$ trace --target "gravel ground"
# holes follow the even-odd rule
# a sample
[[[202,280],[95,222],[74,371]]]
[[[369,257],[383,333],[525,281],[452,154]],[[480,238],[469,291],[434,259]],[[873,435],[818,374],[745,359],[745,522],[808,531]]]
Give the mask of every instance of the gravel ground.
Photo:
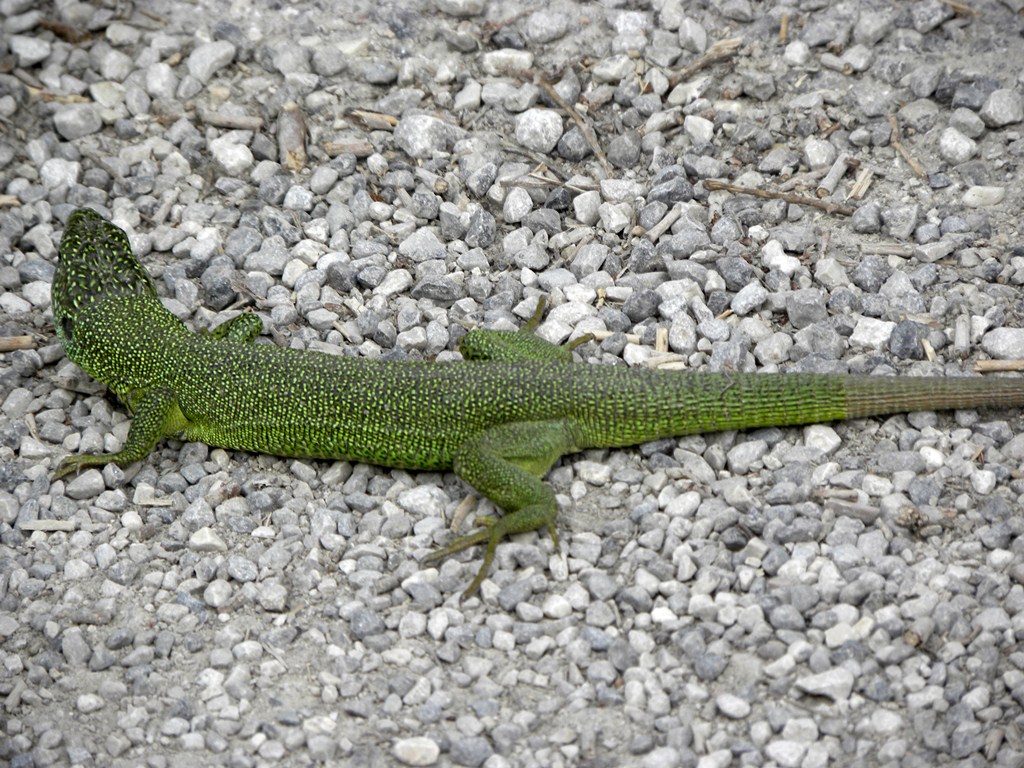
[[[0,335],[30,337],[29,347],[0,356],[0,762],[11,766],[380,765],[536,766],[1024,766],[1024,416],[1005,412],[920,413],[883,420],[697,437],[569,457],[550,473],[561,508],[562,553],[541,534],[504,544],[480,599],[457,601],[480,561],[475,551],[428,570],[419,561],[441,541],[467,489],[455,476],[240,454],[195,444],[163,443],[146,461],[51,483],[50,471],[68,451],[116,451],[127,433],[126,411],[65,358],[52,332],[49,292],[62,223],[76,206],[94,206],[126,229],[170,309],[195,327],[211,327],[244,308],[258,310],[274,343],[367,356],[450,359],[466,327],[516,328],[544,293],[553,307],[539,332],[553,342],[598,333],[580,352],[588,362],[718,369],[958,374],[979,360],[1024,358],[1022,201],[1024,197],[1024,0],[949,2],[682,0],[529,3],[474,0],[306,3],[145,0],[130,4],[1,0]],[[737,194],[722,182],[775,195]]]

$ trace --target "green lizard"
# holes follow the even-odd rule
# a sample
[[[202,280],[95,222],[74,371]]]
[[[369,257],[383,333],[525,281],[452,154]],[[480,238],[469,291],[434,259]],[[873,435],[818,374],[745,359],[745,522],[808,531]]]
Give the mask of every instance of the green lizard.
[[[587,448],[626,446],[665,437],[721,430],[804,424],[907,411],[1024,405],[1024,378],[869,377],[849,375],[701,373],[658,371],[572,362],[571,347],[550,345],[532,333],[541,311],[520,332],[472,331],[461,340],[462,362],[394,362],[346,358],[255,343],[262,326],[257,316],[245,313],[211,333],[193,333],[161,304],[150,276],[134,256],[124,232],[92,210],[79,209],[70,216],[61,244],[51,296],[55,327],[68,357],[120,397],[133,417],[124,449],[110,455],[89,454],[66,457],[53,474],[57,479],[84,467],[113,463],[124,466],[144,458],[164,436],[234,449],[293,457],[354,460],[387,466],[453,472],[505,512],[500,518],[480,520],[481,530],[460,537],[428,557],[431,561],[485,543],[484,562],[463,596],[473,595],[485,578],[502,537],[547,527],[557,548],[555,494],[541,479],[560,456]]]

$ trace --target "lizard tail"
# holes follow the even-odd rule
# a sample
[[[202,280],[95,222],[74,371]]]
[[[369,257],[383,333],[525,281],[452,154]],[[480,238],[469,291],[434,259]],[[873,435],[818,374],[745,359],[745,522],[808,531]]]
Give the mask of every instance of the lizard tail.
[[[989,407],[996,408],[1024,407],[1024,378],[964,377],[890,377],[850,376],[846,384],[846,418],[854,418],[918,410],[946,410]]]
[[[792,426],[920,410],[944,410],[985,407],[1024,407],[1024,378],[858,376],[790,373],[761,373],[636,372],[630,377],[615,369],[588,377],[589,387],[577,399],[579,447],[624,446],[659,438],[706,432],[774,426]]]

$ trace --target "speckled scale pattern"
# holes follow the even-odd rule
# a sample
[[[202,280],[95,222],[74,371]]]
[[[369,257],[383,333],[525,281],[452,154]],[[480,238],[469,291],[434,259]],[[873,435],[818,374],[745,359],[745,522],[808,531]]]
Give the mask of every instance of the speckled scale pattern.
[[[56,332],[63,343],[73,342],[73,324],[81,312],[92,306],[114,299],[138,296],[148,296],[158,303],[157,296],[149,274],[133,255],[129,241],[123,230],[102,218],[98,213],[89,209],[79,209],[70,215],[60,247],[61,254],[52,285],[53,307]]]
[[[442,364],[355,359],[220,338],[217,334],[193,334],[159,303],[148,273],[133,256],[126,234],[94,212],[83,208],[70,216],[53,288],[55,321],[69,356],[132,405],[152,389],[164,387],[174,391],[181,417],[174,421],[177,436],[224,447],[298,457],[355,459],[383,465],[430,469],[450,468],[454,451],[470,436],[500,424],[560,420],[569,422],[573,448],[625,446],[661,437],[717,430],[826,421],[916,408],[1022,404],[1024,384],[1020,379],[928,379],[800,375],[679,373],[582,364],[546,359],[477,360]],[[520,345],[514,336],[490,355],[495,356]],[[538,339],[524,335],[531,356]],[[481,336],[483,350],[493,337]]]
[[[569,406],[550,377],[547,386],[521,367],[501,363],[483,364],[487,369],[469,385],[472,364],[390,363],[352,359],[256,344],[241,345],[206,339],[189,344],[189,362],[181,367],[176,387],[180,406],[191,425],[184,434],[187,438],[235,448],[293,456],[354,459],[383,465],[427,469],[450,468],[454,450],[470,435],[497,423],[527,419],[537,398],[543,397],[548,405],[532,411],[536,415],[562,416]],[[202,373],[212,363],[222,372],[216,379]]]

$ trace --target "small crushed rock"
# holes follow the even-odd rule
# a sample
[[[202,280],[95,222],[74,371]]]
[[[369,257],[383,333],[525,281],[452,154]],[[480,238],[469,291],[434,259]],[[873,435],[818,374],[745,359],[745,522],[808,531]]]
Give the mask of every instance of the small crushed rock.
[[[579,354],[593,364],[656,364],[697,369],[960,375],[975,358],[1023,359],[1024,57],[1020,0],[831,3],[739,0],[532,4],[455,0],[405,4],[214,3],[56,4],[4,0],[0,102],[0,319],[3,335],[32,341],[0,356],[0,762],[13,767],[154,765],[667,766],[1021,766],[1024,756],[1024,422],[1019,412],[961,412],[662,440],[627,451],[594,451],[562,461],[548,477],[559,496],[561,552],[541,533],[502,544],[479,600],[457,601],[480,561],[478,551],[426,569],[419,562],[442,541],[467,489],[452,473],[413,473],[342,462],[303,462],[165,441],[144,461],[51,482],[52,469],[67,452],[114,452],[125,442],[128,414],[65,358],[53,334],[49,295],[59,238],[72,209],[92,206],[124,228],[170,310],[199,330],[251,308],[275,344],[368,357],[451,360],[466,327],[519,328],[544,294],[550,307],[538,334],[556,343],[595,333]]]

